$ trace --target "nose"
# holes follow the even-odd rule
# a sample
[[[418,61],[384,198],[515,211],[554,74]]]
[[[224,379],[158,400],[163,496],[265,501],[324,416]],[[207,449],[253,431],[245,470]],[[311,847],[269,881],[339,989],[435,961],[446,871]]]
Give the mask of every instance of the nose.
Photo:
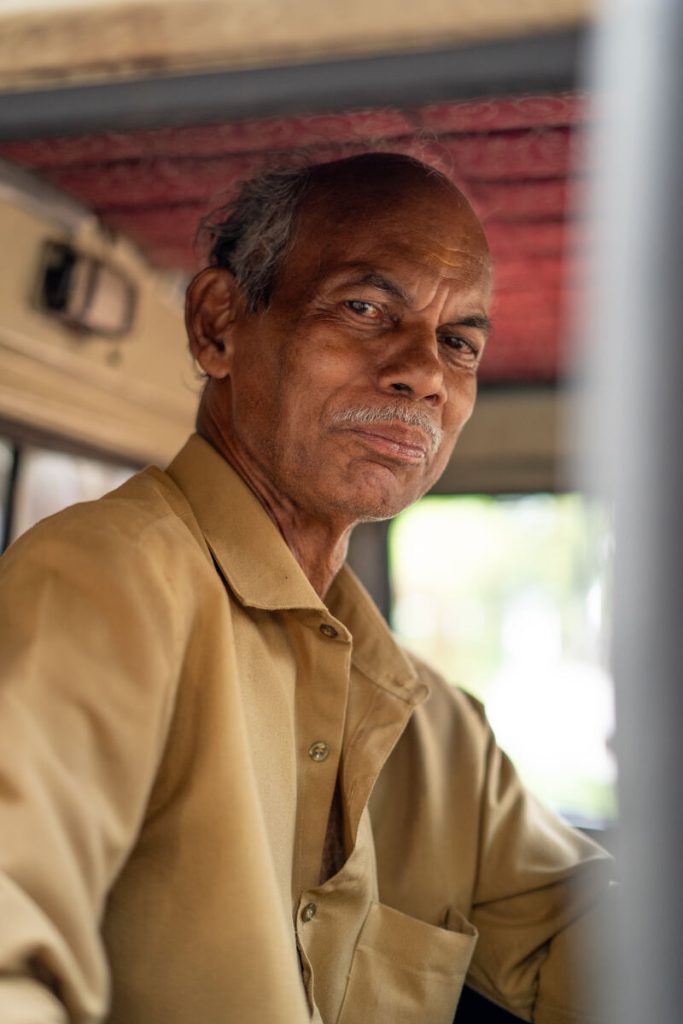
[[[431,406],[440,406],[446,401],[446,392],[443,368],[439,357],[438,340],[434,334],[425,330],[419,332],[413,331],[390,346],[384,362],[379,371],[379,385],[382,390],[389,392],[399,392],[407,397],[424,401]]]

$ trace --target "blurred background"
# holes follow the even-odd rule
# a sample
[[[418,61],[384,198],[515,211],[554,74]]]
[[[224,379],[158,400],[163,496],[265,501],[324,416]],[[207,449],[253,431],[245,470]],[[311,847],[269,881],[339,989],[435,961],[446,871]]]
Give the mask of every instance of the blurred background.
[[[364,525],[354,535],[350,559],[403,642],[484,701],[497,735],[532,788],[569,820],[608,835],[617,813],[613,685],[607,665],[612,621],[613,518],[609,501],[578,490],[573,468],[581,431],[569,415],[583,388],[577,341],[594,226],[585,213],[594,102],[585,78],[586,44],[596,14],[588,0],[443,2],[266,0],[0,0],[0,520],[5,544],[64,504],[99,496],[149,460],[164,465],[192,428],[199,384],[186,351],[182,314],[183,287],[204,261],[196,225],[240,180],[275,162],[321,161],[375,148],[409,153],[443,170],[465,191],[485,224],[495,262],[494,330],[481,371],[478,408],[435,492],[388,524]]]

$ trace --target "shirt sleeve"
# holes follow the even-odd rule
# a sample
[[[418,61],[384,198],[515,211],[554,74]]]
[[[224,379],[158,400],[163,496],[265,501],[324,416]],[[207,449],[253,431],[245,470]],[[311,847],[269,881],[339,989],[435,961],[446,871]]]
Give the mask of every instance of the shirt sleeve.
[[[469,983],[484,995],[527,1020],[543,1024],[587,1024],[599,1021],[599,992],[608,973],[615,893],[612,858],[593,841],[561,820],[526,791],[508,757],[500,750],[479,704],[470,702],[480,721],[483,758],[480,822],[476,877],[470,916],[480,935],[471,966]]]
[[[127,533],[110,529],[104,515],[91,514],[83,505],[37,527],[14,545],[0,563],[0,1019],[5,1024],[91,1024],[105,1016],[108,999],[108,974],[99,931],[108,892],[140,828],[168,728],[180,655],[175,640],[179,633],[171,585],[145,531],[132,521]]]
[[[479,933],[465,982],[481,996],[524,1021],[546,1024],[597,1024],[613,939],[612,918],[614,864],[612,858],[588,837],[568,825],[526,790],[510,760],[499,747],[480,702],[446,682],[420,660],[411,655],[420,680],[429,686],[429,696],[416,708],[373,793],[373,818],[381,898],[392,906],[432,924],[465,918]]]

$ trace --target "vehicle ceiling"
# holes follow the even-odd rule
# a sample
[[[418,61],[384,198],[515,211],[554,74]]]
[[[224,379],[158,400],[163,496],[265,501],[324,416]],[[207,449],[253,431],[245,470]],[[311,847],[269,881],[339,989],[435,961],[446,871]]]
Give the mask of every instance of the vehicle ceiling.
[[[398,107],[93,134],[1,142],[0,157],[31,170],[92,208],[106,225],[134,240],[153,266],[189,274],[202,265],[204,255],[194,239],[199,219],[228,196],[237,181],[262,169],[269,161],[305,156],[318,161],[376,148],[410,153],[444,170],[466,192],[485,224],[495,262],[494,334],[480,375],[486,384],[553,383],[563,374],[565,311],[573,309],[579,293],[575,248],[585,230],[573,208],[581,181],[581,138],[587,99],[566,92],[450,102],[412,108]]]

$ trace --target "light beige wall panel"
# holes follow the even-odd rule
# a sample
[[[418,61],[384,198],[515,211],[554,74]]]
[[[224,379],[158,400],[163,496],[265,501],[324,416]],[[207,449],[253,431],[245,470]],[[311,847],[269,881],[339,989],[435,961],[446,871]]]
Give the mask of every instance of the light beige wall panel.
[[[570,399],[566,391],[541,388],[519,388],[510,390],[484,390],[479,396],[474,414],[465,428],[444,474],[434,489],[434,493],[505,493],[561,490],[577,485],[570,478],[576,444],[574,434],[568,427],[571,423]]]
[[[0,418],[48,431],[140,461],[164,459],[172,455],[192,427],[199,386],[187,353],[180,298],[125,243],[111,244],[91,219],[70,230],[0,198]],[[41,246],[46,238],[71,239],[90,255],[104,257],[133,278],[138,289],[137,314],[130,334],[119,341],[90,336],[81,337],[37,310],[33,303]]]
[[[61,3],[31,0],[19,8],[15,2],[0,6],[0,89],[71,81],[98,80],[163,72],[267,65],[434,48],[569,27],[589,19],[594,5],[588,0],[438,0],[272,0],[101,0],[97,3]]]

